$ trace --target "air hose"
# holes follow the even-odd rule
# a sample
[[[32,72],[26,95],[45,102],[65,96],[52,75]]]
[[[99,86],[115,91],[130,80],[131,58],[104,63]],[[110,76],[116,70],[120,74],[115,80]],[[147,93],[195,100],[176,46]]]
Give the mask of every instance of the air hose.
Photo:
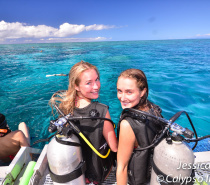
[[[99,157],[103,158],[107,158],[108,157],[110,153],[110,148],[108,151],[106,155],[103,155],[98,152],[95,148],[88,140],[81,132],[79,134],[80,136],[86,143]]]
[[[210,137],[210,135],[198,138],[197,135],[197,133],[193,124],[187,112],[185,111],[181,111],[177,113],[168,120],[167,120],[163,118],[152,115],[146,112],[130,108],[127,108],[123,110],[121,119],[120,120],[124,119],[125,117],[130,116],[134,117],[134,118],[142,120],[144,122],[148,116],[149,117],[152,118],[157,121],[161,123],[165,127],[159,137],[150,145],[146,147],[135,149],[138,150],[145,150],[156,146],[161,140],[165,135],[167,131],[175,129],[174,131],[176,132],[176,131],[189,138],[183,138],[183,140],[189,143],[190,142],[195,142],[195,144],[192,149],[193,151],[197,145],[198,140],[199,141]],[[194,139],[187,139],[190,138],[193,136],[193,132],[186,128],[183,128],[175,123],[174,123],[182,113],[185,113],[192,127],[196,138]],[[132,112],[132,114],[128,114],[128,112]]]
[[[70,125],[73,129],[85,142],[96,154],[97,155],[102,158],[107,158],[109,155],[111,150],[109,149],[106,155],[103,155],[98,152],[96,148],[95,150],[95,148],[88,140],[79,129],[79,128],[70,121],[72,119],[69,119],[67,120]],[[62,116],[66,116],[65,115],[59,108],[55,103],[54,106],[60,115],[61,114]],[[84,117],[79,117],[76,119],[98,119],[96,118],[91,118],[93,117],[87,118],[88,117],[82,118]],[[108,120],[113,123],[110,119],[104,118],[99,118],[101,119]],[[75,119],[77,118],[72,118]]]
[[[83,139],[86,143],[99,157],[103,158],[107,158],[109,155],[111,150],[109,149],[106,155],[103,155],[98,152],[95,148],[88,140],[84,135],[79,129],[79,128],[74,125],[74,124],[69,121],[68,121],[72,127],[75,132]],[[88,117],[71,117],[73,118],[69,118],[69,120],[75,120],[90,119],[100,119],[107,120],[113,123],[115,129],[115,124],[112,122],[113,121],[107,118],[95,117],[94,118]],[[56,135],[58,133],[54,134],[48,138],[46,139],[42,139],[38,140],[31,145],[32,146],[40,142],[44,142],[49,141],[52,137]],[[61,113],[61,111],[58,112]],[[62,115],[64,115],[63,113]]]
[[[56,135],[57,134],[53,134],[53,135],[49,137],[46,139],[41,139],[34,142],[30,147],[31,147],[36,144],[42,142],[49,142],[52,137]]]
[[[210,138],[210,135],[205,135],[207,136],[200,137],[196,139],[185,139],[186,142],[195,142],[200,141],[207,138]]]
[[[177,113],[171,118],[170,117],[170,122],[173,123],[177,118],[178,120],[178,118],[182,113],[186,113],[185,114],[187,117],[191,125],[191,126],[193,129],[196,139],[195,140],[195,144],[192,149],[193,151],[197,145],[197,141],[198,137],[197,138],[197,133],[193,124],[187,112],[185,111],[181,111]]]

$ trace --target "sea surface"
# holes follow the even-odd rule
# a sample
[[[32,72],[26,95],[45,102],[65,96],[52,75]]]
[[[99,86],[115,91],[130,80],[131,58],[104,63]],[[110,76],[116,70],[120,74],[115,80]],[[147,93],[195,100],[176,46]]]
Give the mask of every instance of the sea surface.
[[[59,90],[68,88],[68,78],[65,76],[58,76],[46,77],[46,75],[57,74],[61,73],[68,74],[71,67],[76,63],[82,60],[89,62],[98,67],[101,78],[101,88],[99,101],[108,105],[112,119],[117,124],[122,110],[119,102],[117,98],[116,83],[119,74],[124,70],[130,68],[137,68],[143,70],[148,78],[149,90],[149,100],[162,107],[162,114],[166,119],[170,119],[177,112],[183,110],[188,113],[197,131],[199,137],[210,134],[209,125],[210,127],[210,40],[163,40],[161,41],[135,41],[80,43],[64,43],[34,44],[0,45],[0,112],[6,115],[7,121],[12,130],[16,130],[20,122],[24,121],[29,126],[32,143],[37,140],[46,138],[51,135],[48,131],[49,122],[54,118],[48,103],[53,93]],[[192,129],[187,117],[183,114],[176,122],[182,126]],[[35,146],[42,148],[44,143]]]

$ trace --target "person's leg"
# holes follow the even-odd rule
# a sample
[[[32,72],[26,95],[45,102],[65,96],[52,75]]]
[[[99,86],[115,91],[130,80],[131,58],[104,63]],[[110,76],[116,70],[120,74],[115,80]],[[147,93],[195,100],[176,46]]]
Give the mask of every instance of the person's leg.
[[[30,135],[29,130],[26,124],[24,123],[26,122],[21,122],[18,127],[18,130],[21,130],[25,136],[30,147]]]

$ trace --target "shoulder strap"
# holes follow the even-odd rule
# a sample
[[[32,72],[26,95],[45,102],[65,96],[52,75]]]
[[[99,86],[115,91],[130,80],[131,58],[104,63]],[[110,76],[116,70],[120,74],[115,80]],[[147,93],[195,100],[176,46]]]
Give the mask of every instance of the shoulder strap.
[[[48,166],[49,172],[52,180],[55,182],[60,183],[64,183],[69,182],[79,177],[84,173],[85,173],[86,169],[86,165],[85,161],[82,161],[75,170],[67,174],[63,175],[57,175],[52,172],[49,167],[49,163]]]

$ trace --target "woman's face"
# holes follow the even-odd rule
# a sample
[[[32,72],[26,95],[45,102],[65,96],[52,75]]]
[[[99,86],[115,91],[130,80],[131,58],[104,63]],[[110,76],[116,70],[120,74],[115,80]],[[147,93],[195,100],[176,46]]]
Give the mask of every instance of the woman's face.
[[[121,76],[118,80],[117,85],[117,96],[120,102],[123,109],[126,108],[131,108],[137,105],[139,102],[141,98],[144,94],[145,93],[144,90],[142,91],[141,92],[137,86],[136,80],[134,79],[122,77]]]
[[[92,100],[93,99],[97,99],[99,95],[100,86],[100,82],[99,77],[95,69],[88,69],[82,73],[80,77],[80,81],[79,86],[75,86],[75,88],[77,91],[77,93],[80,98]]]

